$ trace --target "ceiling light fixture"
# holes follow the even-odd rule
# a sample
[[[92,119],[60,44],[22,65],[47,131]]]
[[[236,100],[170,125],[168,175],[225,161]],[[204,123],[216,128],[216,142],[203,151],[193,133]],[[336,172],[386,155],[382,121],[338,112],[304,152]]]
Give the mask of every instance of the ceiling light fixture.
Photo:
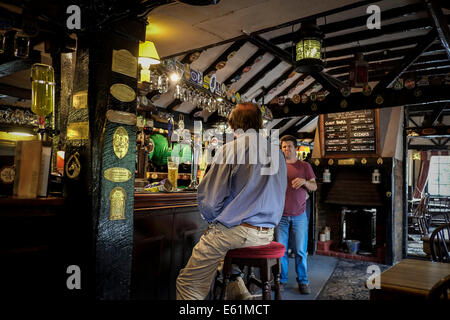
[[[317,26],[315,20],[311,20],[302,23],[299,33],[300,39],[296,46],[295,69],[296,72],[310,74],[319,72],[323,70],[325,64],[322,58],[322,48],[323,34]]]

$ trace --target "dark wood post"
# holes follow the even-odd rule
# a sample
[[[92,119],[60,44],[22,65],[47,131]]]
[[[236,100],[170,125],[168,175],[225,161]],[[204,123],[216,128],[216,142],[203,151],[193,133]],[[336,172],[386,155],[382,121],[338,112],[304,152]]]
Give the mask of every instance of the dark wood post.
[[[136,119],[136,94],[138,77],[137,68],[139,41],[145,41],[145,22],[133,21],[122,21],[119,25],[108,30],[79,35],[73,86],[73,98],[68,117],[65,163],[65,192],[67,208],[65,216],[65,224],[68,230],[65,238],[68,246],[64,259],[65,266],[78,265],[81,270],[82,289],[67,294],[100,299],[108,299],[121,300],[129,298],[130,288],[133,236],[133,226]]]

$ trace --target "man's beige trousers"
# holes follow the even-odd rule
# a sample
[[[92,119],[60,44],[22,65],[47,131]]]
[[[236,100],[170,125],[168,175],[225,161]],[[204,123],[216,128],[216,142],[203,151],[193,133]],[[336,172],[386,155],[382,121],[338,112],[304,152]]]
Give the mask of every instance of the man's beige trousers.
[[[237,226],[228,228],[218,222],[217,224],[210,224],[207,230],[202,236],[197,244],[194,248],[191,256],[185,268],[181,270],[176,283],[176,300],[203,300],[208,294],[215,276],[218,269],[223,267],[223,262],[228,250],[244,247],[265,245],[270,243],[273,239],[273,229],[261,231],[243,226]]]

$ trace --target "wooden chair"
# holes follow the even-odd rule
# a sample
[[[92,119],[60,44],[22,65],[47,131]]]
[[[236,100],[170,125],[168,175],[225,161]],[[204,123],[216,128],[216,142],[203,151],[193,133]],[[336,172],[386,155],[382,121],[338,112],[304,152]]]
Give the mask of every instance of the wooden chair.
[[[416,226],[419,230],[422,236],[424,236],[428,235],[429,231],[430,222],[430,218],[427,211],[428,205],[429,197],[426,193],[421,199],[419,203],[415,209],[412,216],[412,221],[414,226]]]
[[[434,301],[449,300],[450,288],[450,275],[442,279],[435,285],[433,287],[430,291],[430,292],[428,296],[428,300]]]
[[[449,253],[450,243],[450,223],[448,223],[440,226],[435,229],[431,234],[430,238],[429,243],[431,254],[432,261],[450,263],[450,257]]]

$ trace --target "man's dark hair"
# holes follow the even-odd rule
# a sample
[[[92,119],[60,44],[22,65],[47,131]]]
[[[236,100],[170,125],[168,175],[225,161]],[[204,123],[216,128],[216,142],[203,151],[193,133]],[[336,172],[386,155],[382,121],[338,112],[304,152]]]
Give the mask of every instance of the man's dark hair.
[[[297,147],[297,140],[294,136],[290,135],[284,135],[280,140],[280,144],[282,144],[282,142],[291,141],[293,142],[294,147]]]
[[[233,130],[241,129],[245,132],[249,129],[253,129],[257,130],[261,129],[263,124],[262,115],[260,108],[256,104],[249,102],[241,103],[236,106],[236,107],[231,113],[228,120],[229,124]]]

